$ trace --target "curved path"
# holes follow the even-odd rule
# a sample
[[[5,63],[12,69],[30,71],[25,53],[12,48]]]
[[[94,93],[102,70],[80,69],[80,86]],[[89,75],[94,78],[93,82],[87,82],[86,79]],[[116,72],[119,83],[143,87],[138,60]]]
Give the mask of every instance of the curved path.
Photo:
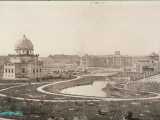
[[[41,92],[41,93],[53,95],[57,95],[65,97],[70,97],[81,98],[97,100],[110,101],[127,101],[142,100],[149,100],[158,99],[160,98],[160,94],[159,93],[151,92],[146,92],[152,94],[156,95],[153,97],[149,97],[145,98],[147,97],[137,98],[115,98],[99,97],[90,96],[76,95],[68,94],[58,93],[50,92],[43,89],[45,88],[52,85],[53,86],[58,85],[56,84],[63,83],[73,81],[79,80],[79,78],[83,78],[79,76],[79,77],[76,78],[71,80],[65,81],[61,81],[49,84],[43,85],[37,88],[37,91]],[[145,91],[140,91],[143,92]]]
[[[71,95],[59,93],[56,93],[45,91],[44,88],[51,85],[55,85],[61,83],[71,81],[80,80],[78,79],[84,76],[78,76],[77,78],[65,81],[61,81],[53,83],[47,82],[42,82],[45,83],[49,83],[45,85],[43,85],[37,88],[37,91],[44,93],[44,94],[57,95],[68,97],[84,98],[86,99],[79,99],[73,100],[75,99],[63,100],[58,100],[54,99],[52,100],[42,99],[44,100],[38,99],[33,99],[20,97],[8,96],[4,94],[0,94],[0,97],[8,97],[18,100],[22,100],[35,101],[39,102],[37,101],[50,102],[82,102],[93,101],[91,102],[96,101],[130,101],[137,100],[135,101],[145,100],[149,100],[160,99],[160,95],[159,93],[149,92],[150,93],[157,95],[153,97],[143,98],[128,98],[130,99],[124,98],[108,98],[92,97],[85,96],[75,95]],[[0,93],[2,91],[7,91],[7,90],[16,88],[26,86],[24,85],[29,85],[26,83],[9,83],[15,85],[13,86],[2,89],[0,89]],[[43,84],[41,83],[31,83],[34,84]],[[8,84],[7,82],[6,84]]]

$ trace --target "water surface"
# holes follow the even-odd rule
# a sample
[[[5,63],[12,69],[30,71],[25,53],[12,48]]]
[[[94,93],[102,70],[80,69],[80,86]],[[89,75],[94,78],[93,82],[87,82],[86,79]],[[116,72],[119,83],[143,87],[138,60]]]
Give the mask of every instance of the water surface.
[[[106,87],[107,81],[103,80],[105,81],[93,81],[91,84],[87,85],[76,86],[68,88],[62,90],[61,93],[68,94],[81,95],[90,96],[103,97],[107,97],[106,91],[105,93],[103,90],[103,88]]]

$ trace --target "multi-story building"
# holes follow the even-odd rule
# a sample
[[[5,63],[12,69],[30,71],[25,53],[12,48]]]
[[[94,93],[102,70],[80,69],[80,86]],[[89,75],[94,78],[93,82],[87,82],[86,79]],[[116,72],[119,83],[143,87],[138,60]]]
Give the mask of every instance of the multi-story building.
[[[111,55],[95,56],[97,55],[86,55],[81,57],[81,66],[86,68],[87,67],[101,67],[115,69],[119,69],[123,70],[127,72],[135,72],[142,73],[146,71],[151,71],[156,72],[160,71],[160,66],[159,55],[155,53],[153,53],[147,56],[134,56],[122,55],[121,56],[120,51],[116,51],[115,54]]]
[[[142,73],[147,72],[159,72],[160,71],[159,67],[160,69],[159,55],[155,53],[152,53],[151,55],[140,57],[142,58],[139,57],[135,63],[135,66],[134,64],[136,72]]]
[[[32,43],[29,39],[27,39],[25,35],[24,35],[22,39],[16,44],[15,48],[16,54],[12,55],[8,55],[8,60],[4,63],[3,72],[3,79],[32,79],[39,78],[41,77],[42,67],[42,62],[38,60],[38,54],[34,54],[34,47]]]
[[[106,58],[106,67],[111,68],[124,68],[127,67],[125,68],[133,66],[134,60],[135,59],[131,56],[125,55],[121,55],[120,52],[116,51],[114,55],[107,55]]]
[[[82,56],[81,61],[81,66],[83,65],[84,67],[84,65],[88,67],[98,67],[113,68],[118,68],[116,69],[131,67],[133,65],[134,59],[133,57],[125,55],[121,55],[119,51],[116,51],[115,54],[111,55],[95,56],[97,55],[88,55]]]

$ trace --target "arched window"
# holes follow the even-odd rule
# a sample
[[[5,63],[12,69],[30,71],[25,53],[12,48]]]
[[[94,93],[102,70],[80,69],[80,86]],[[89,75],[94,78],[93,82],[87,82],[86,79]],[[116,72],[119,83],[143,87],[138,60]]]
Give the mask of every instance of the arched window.
[[[14,69],[12,69],[12,73],[14,73]]]
[[[25,73],[25,68],[22,68],[22,73]]]

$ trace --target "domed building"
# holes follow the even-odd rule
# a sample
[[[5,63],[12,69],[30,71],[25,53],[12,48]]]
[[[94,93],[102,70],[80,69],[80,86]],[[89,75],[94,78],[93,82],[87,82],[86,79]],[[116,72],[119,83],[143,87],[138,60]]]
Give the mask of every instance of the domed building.
[[[4,69],[3,78],[6,79],[34,79],[39,78],[41,77],[42,67],[42,62],[38,60],[38,54],[34,54],[34,47],[31,41],[24,35],[22,39],[18,41],[16,45],[15,46],[15,50],[16,54],[14,55],[8,55],[9,59],[4,65]]]
[[[18,41],[18,42],[15,46],[15,50],[17,54],[22,55],[33,55],[34,53],[34,47],[32,43],[29,39],[27,39],[25,35],[24,35],[22,39]]]

